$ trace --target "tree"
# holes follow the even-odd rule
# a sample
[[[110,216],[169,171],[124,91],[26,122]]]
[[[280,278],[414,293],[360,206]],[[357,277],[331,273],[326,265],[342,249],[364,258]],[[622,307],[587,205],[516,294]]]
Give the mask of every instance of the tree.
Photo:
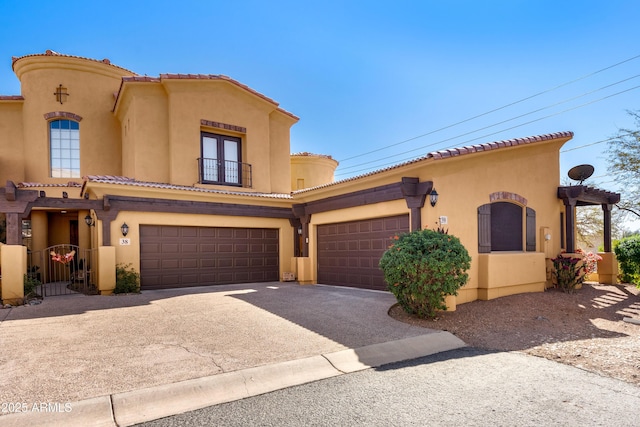
[[[601,206],[585,206],[576,208],[576,240],[579,247],[586,250],[597,250],[598,246],[603,242],[604,228],[604,214]],[[617,239],[623,237],[624,233],[623,226],[623,212],[614,208],[612,212],[612,219],[611,223],[612,229],[612,238]]]
[[[629,111],[627,112],[634,120],[636,129],[620,128],[615,136],[608,144],[607,155],[608,153],[608,171],[615,179],[618,184],[620,184],[622,196],[621,202],[617,204],[618,208],[635,215],[640,219],[640,111]]]

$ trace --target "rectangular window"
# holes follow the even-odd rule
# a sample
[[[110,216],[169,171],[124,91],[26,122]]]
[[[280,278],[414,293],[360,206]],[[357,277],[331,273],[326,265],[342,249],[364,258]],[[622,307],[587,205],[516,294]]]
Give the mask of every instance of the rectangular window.
[[[54,120],[49,123],[50,133],[50,159],[51,177],[56,178],[76,178],[80,177],[80,155],[79,132],[79,123],[71,120]]]
[[[212,183],[242,186],[241,140],[240,138],[206,132],[201,132],[201,141],[200,178],[203,183]]]

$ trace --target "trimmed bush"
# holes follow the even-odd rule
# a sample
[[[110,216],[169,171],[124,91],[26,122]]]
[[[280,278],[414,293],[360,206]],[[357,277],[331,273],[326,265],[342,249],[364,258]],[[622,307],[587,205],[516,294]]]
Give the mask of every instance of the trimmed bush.
[[[382,257],[378,266],[383,270],[385,280],[390,290],[407,313],[423,318],[434,318],[439,310],[446,310],[445,299],[446,295],[457,295],[457,290],[466,284],[468,277],[467,271],[470,267],[471,258],[466,250],[457,237],[440,232],[425,229],[403,234],[394,237],[392,243]]]
[[[621,281],[627,283],[633,283],[640,286],[640,236],[636,235],[622,239],[615,247],[614,250],[621,269]]]
[[[140,283],[140,278],[139,273],[134,270],[136,269],[130,268],[131,264],[123,265],[125,264],[118,264],[116,267],[116,285],[114,291],[115,294],[124,293],[139,293]]]

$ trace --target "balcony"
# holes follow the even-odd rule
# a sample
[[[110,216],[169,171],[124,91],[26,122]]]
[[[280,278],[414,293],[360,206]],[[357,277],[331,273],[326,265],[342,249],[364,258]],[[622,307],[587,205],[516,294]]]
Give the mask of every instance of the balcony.
[[[199,183],[206,184],[212,184],[234,186],[248,188],[252,188],[252,168],[250,164],[246,163],[207,158],[198,158]]]

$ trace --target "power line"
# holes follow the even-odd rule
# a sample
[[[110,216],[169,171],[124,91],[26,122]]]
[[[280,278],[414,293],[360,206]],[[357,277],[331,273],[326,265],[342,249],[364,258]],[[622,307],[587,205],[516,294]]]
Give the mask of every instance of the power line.
[[[640,88],[639,85],[585,103],[551,114],[506,128],[470,139],[464,141],[456,145],[462,145],[504,132],[510,130],[543,120],[581,108],[630,91]],[[453,137],[444,139],[427,145],[409,150],[380,159],[377,159],[355,165],[350,166],[341,169],[341,172],[336,174],[338,176],[347,175],[346,170],[350,170],[356,167],[371,164],[417,151],[421,151],[427,148],[455,139],[495,126],[495,124],[478,130]],[[414,156],[405,159],[388,162],[351,172],[352,173],[368,170],[378,167],[390,165],[400,162],[411,160],[415,158]],[[497,124],[505,123],[512,120],[510,119]],[[516,117],[517,118],[530,114],[529,113]],[[443,149],[452,148],[453,147],[447,147]]]
[[[633,76],[582,94],[571,98],[566,99],[550,105],[513,117],[493,124],[458,135],[448,138],[417,148],[392,155],[385,158],[396,157],[436,145],[463,137],[484,130],[539,112],[551,108],[555,107],[597,92],[625,82],[640,77],[640,74]],[[379,159],[371,161],[365,162],[341,168],[341,171],[349,170],[361,166],[378,161],[383,159]]]
[[[640,85],[611,94],[604,97],[548,115],[503,129],[497,131],[464,141],[458,145],[462,145],[497,134],[523,126],[543,120],[580,108],[584,107],[621,94],[640,88]],[[421,147],[381,159],[377,159],[369,162],[366,162],[346,168],[348,170],[358,166],[362,166],[387,159],[390,157],[396,157],[400,155],[406,154],[420,150],[457,138],[458,137],[450,138]],[[368,171],[372,169],[404,162],[414,159],[416,157],[410,157],[404,159],[380,164],[366,168],[350,172],[355,173],[363,171]],[[349,173],[342,172],[335,174],[338,176],[345,175]],[[448,147],[444,149],[452,148],[453,147]]]
[[[439,132],[496,112],[542,95],[572,84],[631,61],[640,58],[640,54],[627,59],[601,69],[588,74],[573,80],[542,91],[505,105],[460,121],[426,133],[392,144],[373,150],[360,154],[339,160],[340,163],[356,158],[361,157],[393,147]]]

